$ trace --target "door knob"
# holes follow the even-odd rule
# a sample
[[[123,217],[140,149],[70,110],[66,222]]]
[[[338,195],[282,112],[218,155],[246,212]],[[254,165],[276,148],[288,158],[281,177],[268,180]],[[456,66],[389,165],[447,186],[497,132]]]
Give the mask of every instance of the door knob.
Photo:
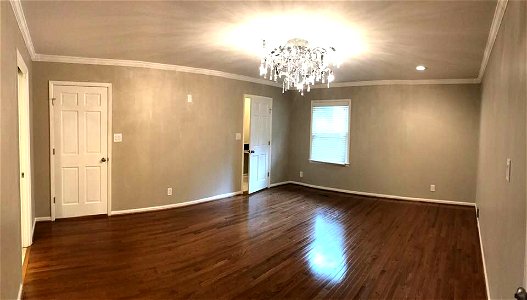
[[[519,300],[527,300],[527,294],[526,290],[522,287],[519,287],[514,295],[515,298]]]
[[[103,161],[103,163],[107,161],[107,159],[103,157],[101,160],[102,163]]]

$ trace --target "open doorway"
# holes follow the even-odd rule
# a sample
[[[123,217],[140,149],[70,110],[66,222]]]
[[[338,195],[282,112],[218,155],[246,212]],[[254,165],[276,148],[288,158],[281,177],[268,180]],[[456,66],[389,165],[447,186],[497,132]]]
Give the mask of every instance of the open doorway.
[[[272,137],[271,133],[272,115],[272,99],[267,97],[248,95],[244,95],[243,140],[243,156],[242,179],[242,191],[249,194],[263,189],[269,187],[270,183],[271,163],[271,153]]]
[[[22,262],[24,262],[27,249],[32,243],[32,219],[31,170],[30,119],[29,94],[29,76],[28,69],[21,55],[17,52],[18,75],[17,73],[18,104],[19,147],[20,193],[21,220]]]
[[[248,97],[244,97],[244,108],[243,113],[244,111],[243,120],[243,157],[242,180],[242,189],[243,193],[248,193],[248,187],[249,165],[249,147],[250,125],[250,103],[251,99]]]

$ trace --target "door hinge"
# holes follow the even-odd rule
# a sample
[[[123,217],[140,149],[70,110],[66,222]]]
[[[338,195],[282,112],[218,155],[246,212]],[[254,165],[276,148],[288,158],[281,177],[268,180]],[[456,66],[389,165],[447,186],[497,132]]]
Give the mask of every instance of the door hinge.
[[[54,197],[53,197],[53,204],[55,204],[55,202],[56,198]]]
[[[271,145],[271,142],[269,140],[268,145]]]
[[[25,178],[25,174],[23,171],[21,174],[21,178]]]
[[[56,98],[51,98],[51,103],[53,107],[54,105],[54,101],[55,103]]]
[[[52,149],[52,154],[55,155],[55,148]]]
[[[267,174],[268,178],[270,175],[270,173],[268,171]]]
[[[479,209],[480,208],[476,207],[476,218],[479,218]]]

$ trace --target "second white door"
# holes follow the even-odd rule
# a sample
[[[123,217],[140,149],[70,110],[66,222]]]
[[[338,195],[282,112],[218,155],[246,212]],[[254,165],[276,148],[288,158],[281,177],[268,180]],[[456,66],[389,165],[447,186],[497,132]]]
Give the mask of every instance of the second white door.
[[[249,183],[248,192],[252,193],[268,187],[270,182],[270,162],[271,140],[272,98],[254,96],[250,96],[251,101],[250,120],[250,135],[249,150],[250,154],[249,161]]]
[[[108,172],[108,141],[107,137],[108,111],[108,87],[84,86],[54,85],[53,89],[54,143],[54,173],[55,218],[61,218],[100,214],[107,214],[108,210],[107,206]]]

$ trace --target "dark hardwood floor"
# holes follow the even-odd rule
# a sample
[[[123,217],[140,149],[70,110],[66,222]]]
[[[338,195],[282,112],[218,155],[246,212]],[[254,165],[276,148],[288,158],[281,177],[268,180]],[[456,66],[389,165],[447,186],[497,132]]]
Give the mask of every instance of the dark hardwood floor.
[[[197,205],[155,212],[109,217],[96,217],[37,223],[23,290],[23,299],[77,299],[146,298],[154,299],[185,298],[215,299],[220,298],[259,299],[308,298],[357,298],[484,299],[486,294],[474,208],[361,197],[288,185],[263,191],[251,196],[240,196]]]

